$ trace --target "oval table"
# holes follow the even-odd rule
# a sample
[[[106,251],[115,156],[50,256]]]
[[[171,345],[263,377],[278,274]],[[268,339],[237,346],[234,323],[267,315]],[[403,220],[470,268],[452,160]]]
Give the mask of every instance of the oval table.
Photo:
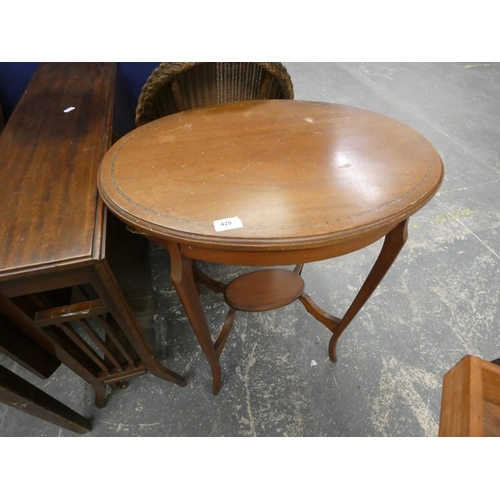
[[[266,100],[238,102],[190,110],[159,119],[136,129],[118,141],[103,158],[98,177],[99,192],[109,209],[133,228],[170,252],[171,278],[193,329],[211,367],[214,395],[220,391],[221,375],[219,359],[237,311],[263,311],[281,307],[299,298],[308,312],[333,332],[328,348],[331,360],[336,362],[336,345],[340,336],[379,284],[406,241],[408,219],[428,202],[437,191],[443,179],[443,167],[439,155],[428,141],[413,129],[389,117],[357,108],[321,102]],[[385,237],[380,254],[355,299],[341,319],[320,309],[305,292],[301,272],[303,264],[344,255],[367,246]],[[230,310],[215,344],[212,339],[199,298],[200,284],[222,294]],[[197,260],[226,264],[264,267],[295,264],[294,269],[266,269],[243,275],[226,285],[203,274],[196,266]]]

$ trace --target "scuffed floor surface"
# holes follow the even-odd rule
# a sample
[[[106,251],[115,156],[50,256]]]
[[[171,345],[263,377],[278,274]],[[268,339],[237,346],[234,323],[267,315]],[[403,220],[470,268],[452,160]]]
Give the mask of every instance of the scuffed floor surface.
[[[294,83],[295,98],[342,103],[382,113],[406,123],[424,135],[439,152],[445,165],[445,180],[438,195],[409,221],[409,241],[379,288],[339,340],[337,364],[328,361],[329,331],[310,316],[299,302],[277,311],[255,314],[239,313],[222,357],[223,383],[219,396],[212,396],[210,371],[168,278],[169,256],[160,248],[150,247],[157,306],[155,351],[168,367],[188,377],[188,387],[180,388],[149,374],[131,381],[129,389],[109,393],[107,406],[100,411],[93,406],[93,392],[88,385],[63,367],[47,382],[39,381],[17,366],[14,370],[84,415],[94,418],[92,436],[436,436],[438,432],[442,376],[467,353],[489,360],[500,358],[500,312],[499,308],[500,268],[500,143],[498,139],[500,108],[500,64],[460,63],[437,64],[285,63]],[[361,251],[341,258],[307,265],[303,273],[307,291],[322,308],[339,317],[347,309],[382,246],[379,242]],[[2,405],[0,409],[0,436],[69,436],[74,434]],[[202,300],[212,332],[219,332],[227,310],[220,297],[204,289]],[[206,264],[201,267],[215,278],[227,279],[236,276],[242,269]],[[14,365],[2,357],[4,366]]]

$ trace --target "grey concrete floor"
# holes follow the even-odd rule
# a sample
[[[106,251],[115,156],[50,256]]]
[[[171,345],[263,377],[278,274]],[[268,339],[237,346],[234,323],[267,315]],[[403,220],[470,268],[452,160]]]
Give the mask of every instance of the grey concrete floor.
[[[339,340],[337,364],[329,362],[327,352],[329,332],[297,302],[281,310],[258,314],[239,314],[222,357],[223,385],[219,396],[212,396],[210,371],[168,278],[168,254],[151,246],[151,257],[157,306],[155,352],[172,369],[188,377],[188,386],[183,389],[149,375],[132,380],[128,389],[110,393],[104,410],[93,407],[93,391],[88,385],[62,366],[46,383],[35,378],[16,365],[14,370],[80,413],[93,417],[93,430],[88,436],[437,436],[443,375],[467,353],[489,360],[500,358],[499,276],[500,272],[500,149],[500,63],[284,63],[292,77],[296,99],[341,103],[383,113],[409,125],[425,136],[439,152],[445,165],[445,180],[437,196],[410,220],[409,240],[384,281]],[[340,317],[346,309],[375,260],[381,242],[342,258],[306,265],[303,273],[307,291],[323,308]],[[69,432],[2,405],[0,409],[0,436],[74,436]],[[218,296],[204,290],[202,298],[212,332],[219,331],[227,309]],[[208,264],[203,267],[213,275],[228,279],[242,270]],[[5,366],[14,366],[8,359],[0,359]]]

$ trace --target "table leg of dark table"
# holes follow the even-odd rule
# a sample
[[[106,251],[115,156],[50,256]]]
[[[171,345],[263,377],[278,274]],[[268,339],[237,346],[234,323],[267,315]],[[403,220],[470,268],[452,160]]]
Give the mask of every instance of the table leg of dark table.
[[[0,403],[6,404],[14,408],[79,434],[84,434],[89,432],[92,428],[92,423],[90,419],[84,417],[43,391],[4,367],[0,365]]]

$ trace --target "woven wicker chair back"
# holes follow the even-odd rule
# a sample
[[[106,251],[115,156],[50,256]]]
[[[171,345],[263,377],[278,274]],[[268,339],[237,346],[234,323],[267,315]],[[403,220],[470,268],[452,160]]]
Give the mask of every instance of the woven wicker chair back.
[[[152,73],[143,87],[139,98],[136,113],[136,127],[167,115],[189,109],[216,104],[245,100],[266,99],[293,99],[293,87],[291,79],[285,67],[280,63],[226,62],[194,62],[189,63],[161,63]]]

